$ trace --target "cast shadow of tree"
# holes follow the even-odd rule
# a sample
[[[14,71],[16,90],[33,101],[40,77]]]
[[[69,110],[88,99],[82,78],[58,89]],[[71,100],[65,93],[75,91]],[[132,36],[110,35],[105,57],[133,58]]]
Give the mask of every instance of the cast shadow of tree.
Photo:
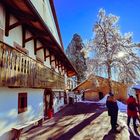
[[[96,111],[95,113],[88,118],[83,121],[71,129],[67,132],[58,137],[56,136],[58,138],[53,138],[56,140],[70,140],[73,136],[79,132],[84,128],[89,125],[90,125],[91,122],[103,113],[103,111]]]
[[[79,102],[78,103],[74,103],[74,104],[70,106],[73,108],[72,110],[67,112],[68,113],[64,114],[64,116],[75,115],[84,114],[91,113],[95,113],[93,112],[100,110],[98,111],[103,111],[104,110],[105,112],[106,108],[99,105],[100,104],[92,103],[87,104]]]
[[[49,124],[46,126],[42,127],[42,130],[40,132],[38,131],[35,136],[31,136],[30,139],[34,139],[37,136],[43,135],[44,134],[56,127],[58,128],[57,130],[53,132],[53,136],[49,136],[49,137],[45,139],[52,139],[54,140],[56,138],[65,140],[68,139],[72,138],[75,134],[79,132],[88,125],[95,119],[103,112],[104,112],[104,109],[100,109],[98,105],[94,104],[87,104],[89,105],[82,103],[76,103],[74,104],[69,106],[64,109],[63,109],[59,112],[58,112],[53,116],[55,116],[53,122]],[[76,115],[87,115],[85,116],[89,118],[87,118],[82,121],[82,122],[66,132],[65,133],[65,129],[69,128],[69,126],[72,126],[75,122],[77,118],[73,119]],[[90,113],[91,115],[92,116],[88,117]],[[66,128],[63,130],[64,126]],[[78,119],[77,121],[79,121]],[[63,123],[63,127],[62,125]],[[95,114],[92,114],[93,113]]]

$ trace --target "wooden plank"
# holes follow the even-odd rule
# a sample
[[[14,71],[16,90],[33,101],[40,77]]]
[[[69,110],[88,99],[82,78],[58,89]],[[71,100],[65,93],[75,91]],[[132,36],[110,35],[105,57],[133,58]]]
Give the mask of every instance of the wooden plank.
[[[36,56],[36,53],[37,41],[38,40],[34,39],[34,53]]]
[[[2,71],[1,72],[2,76],[1,74],[2,85],[5,85],[6,83],[6,75],[5,70],[6,56],[6,49],[4,45],[2,55]]]
[[[44,88],[47,86],[55,88],[58,87],[59,84],[62,85],[64,84],[58,82],[61,81],[62,76],[61,76],[53,70],[52,70],[45,66],[35,60],[34,60],[26,55],[11,47],[11,48],[6,45],[3,45],[1,42],[0,47],[0,86],[17,87],[29,87],[40,88]]]
[[[8,29],[9,27],[9,31],[10,30],[22,24],[20,21],[17,21],[17,22],[11,25],[9,25]]]
[[[0,43],[0,85],[2,85],[2,77],[1,79],[2,75],[2,68],[3,56],[3,45],[4,44]]]
[[[10,15],[8,11],[6,9],[5,11],[5,36],[9,36],[9,29],[10,19]]]

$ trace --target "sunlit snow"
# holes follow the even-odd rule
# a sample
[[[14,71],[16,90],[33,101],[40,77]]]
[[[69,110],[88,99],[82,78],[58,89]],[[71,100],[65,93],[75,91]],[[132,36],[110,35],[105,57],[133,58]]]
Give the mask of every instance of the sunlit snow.
[[[105,105],[106,103],[107,98],[108,94],[104,97],[104,98],[98,101],[81,101],[84,103],[89,103],[87,104],[91,103],[94,103],[102,105]],[[126,112],[127,110],[127,105],[117,100],[118,107],[120,112]]]

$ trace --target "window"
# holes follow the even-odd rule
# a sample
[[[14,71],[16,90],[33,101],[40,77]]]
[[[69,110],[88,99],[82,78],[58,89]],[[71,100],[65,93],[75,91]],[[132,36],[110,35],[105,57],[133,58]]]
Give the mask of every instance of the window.
[[[27,93],[19,93],[18,96],[18,113],[21,113],[27,111]]]

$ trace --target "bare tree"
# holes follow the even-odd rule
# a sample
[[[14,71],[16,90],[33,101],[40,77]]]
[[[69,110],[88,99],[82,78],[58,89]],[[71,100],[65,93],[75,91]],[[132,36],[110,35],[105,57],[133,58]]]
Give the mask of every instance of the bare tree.
[[[98,73],[94,71],[101,71],[100,77],[101,76],[103,76],[103,72],[104,73],[108,74],[106,75],[108,79],[108,83],[110,91],[112,91],[111,81],[115,76],[116,74],[117,79],[114,80],[116,80],[127,83],[129,82],[133,82],[136,78],[137,72],[139,72],[140,68],[140,59],[136,53],[135,47],[136,48],[137,47],[132,41],[132,33],[127,33],[123,35],[120,32],[118,23],[119,17],[115,16],[111,14],[107,15],[106,14],[105,10],[101,9],[100,8],[98,16],[98,19],[93,28],[95,35],[93,42],[87,45],[87,48],[93,52],[94,52],[94,55],[92,59],[88,60],[87,66],[91,66],[91,62],[93,63],[92,68],[89,69],[93,72],[97,74]]]

